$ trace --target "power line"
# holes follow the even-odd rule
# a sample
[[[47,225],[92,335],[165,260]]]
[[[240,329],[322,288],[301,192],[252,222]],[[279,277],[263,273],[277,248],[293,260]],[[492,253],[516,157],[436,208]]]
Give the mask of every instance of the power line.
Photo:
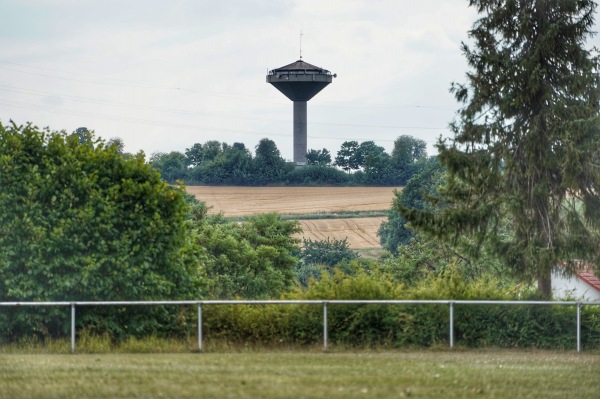
[[[185,124],[178,122],[169,122],[154,120],[149,120],[145,118],[138,118],[126,116],[122,116],[85,111],[80,110],[64,109],[63,108],[49,105],[34,104],[5,99],[0,99],[0,103],[10,107],[55,113],[66,114],[76,116],[93,117],[105,120],[112,121],[126,122],[153,126],[157,126],[177,128],[205,130],[258,135],[262,134],[266,135],[281,136],[288,136],[285,134],[266,132],[241,130],[239,129],[228,129],[217,127],[201,126],[197,125]]]
[[[176,122],[169,122],[130,117],[126,116],[120,116],[86,111],[65,109],[56,106],[27,103],[13,100],[4,99],[0,99],[0,104],[9,107],[39,111],[43,111],[56,114],[67,114],[73,116],[88,117],[92,117],[109,121],[123,122],[156,127],[157,126],[162,127],[213,132],[233,133],[246,135],[270,137],[274,136],[281,137],[290,137],[290,134],[248,130],[224,128],[220,127],[187,124]],[[335,141],[341,140],[343,138],[326,136],[319,136],[313,135],[311,138]],[[357,140],[361,141],[365,138],[353,136],[345,136],[343,140]],[[390,139],[378,138],[377,142],[394,142],[396,139]]]
[[[250,98],[269,99],[273,99],[273,96],[264,96],[252,94],[245,94],[217,91],[192,89],[191,88],[149,84],[127,80],[111,78],[94,74],[65,71],[57,69],[34,66],[2,60],[0,60],[0,63],[45,71],[57,72],[69,76],[59,76],[43,73],[39,73],[4,67],[0,66],[0,69],[26,74],[76,82],[117,87],[135,88],[184,92],[195,94],[219,97],[241,101],[246,101]],[[379,104],[339,104],[331,103],[329,104],[316,104],[312,107],[319,108],[367,108],[390,109],[415,108],[447,110],[452,109],[456,109],[456,107],[437,105],[429,105],[409,104],[401,105]],[[261,100],[259,102],[270,104],[280,105],[282,102],[272,102]],[[86,76],[90,78],[74,78],[73,75]]]
[[[132,109],[136,109],[194,116],[203,116],[230,119],[249,120],[284,123],[288,124],[292,121],[287,120],[267,118],[247,117],[231,114],[211,113],[195,111],[167,108],[152,106],[118,102],[110,100],[100,100],[74,96],[64,95],[59,95],[59,97],[82,103],[100,104],[112,106],[126,107]],[[364,128],[387,129],[435,130],[443,130],[446,128],[436,127],[412,126],[386,125],[372,125],[344,123],[322,122],[311,122],[312,125]],[[0,84],[0,90],[9,91],[15,91],[30,95],[38,95],[57,96],[57,94],[37,90],[23,89],[12,86]]]

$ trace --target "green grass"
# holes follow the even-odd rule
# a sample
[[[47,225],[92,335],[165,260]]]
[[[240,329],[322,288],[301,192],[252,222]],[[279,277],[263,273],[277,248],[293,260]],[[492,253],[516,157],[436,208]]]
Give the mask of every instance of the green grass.
[[[388,254],[388,251],[382,248],[363,248],[359,249],[354,250],[359,254],[361,258],[366,259],[370,259],[377,260],[381,259]]]
[[[279,216],[284,220],[302,220],[325,219],[341,219],[356,218],[379,217],[388,217],[388,210],[379,210],[357,211],[342,211],[328,211],[309,213],[280,213]],[[228,216],[223,219],[230,221],[242,221],[246,218],[243,216]]]
[[[404,397],[427,398],[598,398],[600,394],[596,383],[600,366],[600,354],[538,351],[478,351],[342,352],[324,353],[314,350],[303,351],[215,352],[199,354],[29,354],[17,353],[0,355],[0,398],[245,398],[391,398]]]

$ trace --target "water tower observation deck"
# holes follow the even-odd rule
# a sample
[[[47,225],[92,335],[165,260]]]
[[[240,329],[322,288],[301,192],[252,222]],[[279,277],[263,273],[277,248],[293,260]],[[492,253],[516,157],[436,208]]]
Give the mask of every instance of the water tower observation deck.
[[[271,84],[288,98],[294,102],[294,119],[293,130],[294,152],[294,163],[301,165],[306,162],[307,142],[307,102],[333,81],[331,80],[338,76],[332,73],[327,70],[308,63],[300,59],[294,63],[269,71],[266,79],[267,83]]]
[[[294,101],[308,101],[318,93],[325,87],[332,82],[332,78],[337,76],[331,74],[328,70],[315,66],[301,60],[299,60],[291,64],[269,71],[266,80],[291,100]]]

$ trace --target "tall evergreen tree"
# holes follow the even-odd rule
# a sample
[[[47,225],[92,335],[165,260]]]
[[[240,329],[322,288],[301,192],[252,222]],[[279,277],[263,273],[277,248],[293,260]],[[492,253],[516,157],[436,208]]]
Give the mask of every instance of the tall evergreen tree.
[[[481,16],[468,34],[473,43],[472,47],[463,43],[462,48],[470,67],[466,84],[453,84],[451,90],[463,105],[452,125],[454,140],[438,143],[439,157],[449,174],[444,196],[447,207],[439,213],[405,209],[403,213],[412,224],[458,244],[466,237],[475,238],[472,253],[476,255],[484,243],[516,273],[537,278],[539,290],[547,296],[551,294],[551,272],[563,261],[571,272],[580,260],[592,263],[600,270],[600,212],[598,152],[600,145],[598,56],[585,48],[585,40],[591,36],[596,4],[590,0],[469,0]],[[508,234],[501,234],[502,227],[508,227]]]

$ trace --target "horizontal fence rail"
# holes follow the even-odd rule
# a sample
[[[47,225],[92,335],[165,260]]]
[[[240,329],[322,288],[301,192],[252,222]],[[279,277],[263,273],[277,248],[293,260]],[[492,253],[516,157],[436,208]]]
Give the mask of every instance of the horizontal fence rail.
[[[600,301],[595,302],[569,301],[513,301],[491,300],[180,300],[166,301],[78,301],[70,302],[66,301],[46,302],[0,302],[0,307],[32,307],[67,306],[71,307],[71,350],[74,354],[76,347],[76,307],[81,306],[150,306],[173,305],[197,305],[198,317],[197,327],[198,333],[198,350],[202,351],[203,338],[202,333],[202,312],[203,306],[218,305],[319,305],[323,307],[323,345],[325,351],[328,347],[328,305],[363,305],[376,304],[399,305],[424,305],[428,304],[447,305],[449,309],[449,347],[454,348],[454,305],[523,305],[546,306],[575,306],[577,310],[576,315],[576,346],[577,352],[581,352],[581,306],[600,305]]]

